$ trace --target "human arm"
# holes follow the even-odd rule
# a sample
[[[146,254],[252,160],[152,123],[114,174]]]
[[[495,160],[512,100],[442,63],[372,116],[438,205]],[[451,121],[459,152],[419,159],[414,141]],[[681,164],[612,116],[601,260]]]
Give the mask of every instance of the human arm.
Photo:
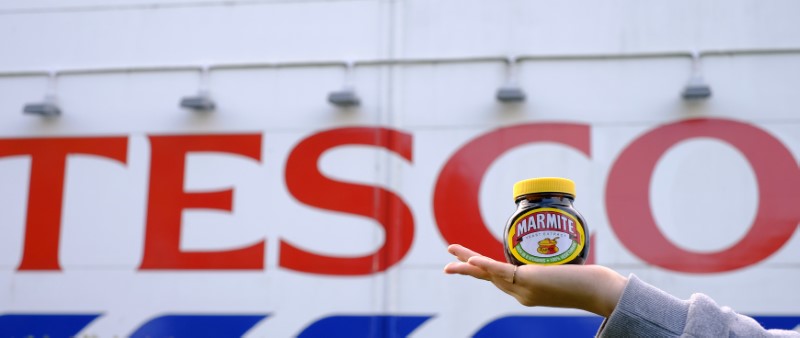
[[[607,318],[598,332],[599,337],[635,336],[658,337],[662,336],[707,337],[729,336],[734,337],[800,337],[798,331],[766,330],[750,317],[738,314],[726,307],[721,307],[707,296],[695,293],[689,300],[681,300],[657,288],[642,281],[633,275],[627,278],[605,267],[597,265],[558,265],[554,266],[524,265],[515,269],[513,265],[490,259],[460,245],[451,245],[447,250],[460,261],[447,264],[444,269],[445,273],[466,275],[491,282],[502,291],[512,296],[523,305],[573,308],[585,310]]]
[[[695,337],[800,337],[800,333],[796,331],[778,330],[765,330],[760,324],[750,317],[736,313],[731,308],[717,305],[709,296],[698,293],[693,295],[687,300],[681,300],[631,275],[614,312],[604,322],[598,333],[598,337],[640,336]]]
[[[448,264],[443,271],[449,274],[461,274],[492,282],[499,289],[512,296],[524,306],[544,306],[582,309],[606,317],[612,313],[627,281],[625,277],[608,268],[597,265],[580,266],[576,265],[560,265],[554,266],[532,265],[519,266],[514,276],[514,265],[490,259],[460,245],[454,244],[447,249],[460,261]]]

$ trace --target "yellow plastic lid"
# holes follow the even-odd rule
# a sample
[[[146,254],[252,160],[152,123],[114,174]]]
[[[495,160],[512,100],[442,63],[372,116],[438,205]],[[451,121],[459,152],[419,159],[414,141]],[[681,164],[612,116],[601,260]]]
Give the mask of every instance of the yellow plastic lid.
[[[513,187],[514,200],[523,195],[537,193],[561,193],[576,196],[575,189],[575,183],[569,179],[557,177],[542,177],[523,180],[516,182]]]

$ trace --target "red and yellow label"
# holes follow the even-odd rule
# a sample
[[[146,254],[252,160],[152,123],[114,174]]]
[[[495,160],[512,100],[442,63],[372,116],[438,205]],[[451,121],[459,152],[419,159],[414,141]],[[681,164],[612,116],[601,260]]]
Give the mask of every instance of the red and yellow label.
[[[529,264],[557,265],[571,261],[580,254],[585,245],[585,236],[583,224],[573,215],[556,208],[538,208],[525,213],[516,219],[509,230],[507,239],[510,252],[520,261]]]

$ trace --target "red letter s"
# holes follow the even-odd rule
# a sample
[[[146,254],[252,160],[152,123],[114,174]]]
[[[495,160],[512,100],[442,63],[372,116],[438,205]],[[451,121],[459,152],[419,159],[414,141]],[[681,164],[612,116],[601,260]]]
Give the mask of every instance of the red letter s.
[[[279,265],[289,269],[310,273],[334,275],[364,275],[384,271],[401,260],[409,250],[414,237],[414,223],[411,211],[399,197],[383,188],[337,181],[328,178],[321,174],[316,163],[325,151],[342,145],[368,145],[382,147],[412,162],[412,135],[389,129],[379,128],[354,127],[337,129],[321,132],[301,141],[291,152],[286,165],[286,182],[289,192],[298,200],[304,204],[330,210],[364,216],[375,220],[385,229],[385,241],[382,247],[372,254],[359,257],[337,257],[308,252],[281,239]]]

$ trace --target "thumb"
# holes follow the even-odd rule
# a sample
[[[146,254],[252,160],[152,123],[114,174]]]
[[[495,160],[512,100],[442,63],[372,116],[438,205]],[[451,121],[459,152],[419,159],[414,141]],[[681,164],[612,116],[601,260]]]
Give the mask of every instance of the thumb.
[[[485,271],[488,272],[492,279],[498,279],[503,280],[509,283],[513,282],[515,267],[511,264],[499,262],[483,256],[475,256],[468,259],[467,263],[480,268]]]

